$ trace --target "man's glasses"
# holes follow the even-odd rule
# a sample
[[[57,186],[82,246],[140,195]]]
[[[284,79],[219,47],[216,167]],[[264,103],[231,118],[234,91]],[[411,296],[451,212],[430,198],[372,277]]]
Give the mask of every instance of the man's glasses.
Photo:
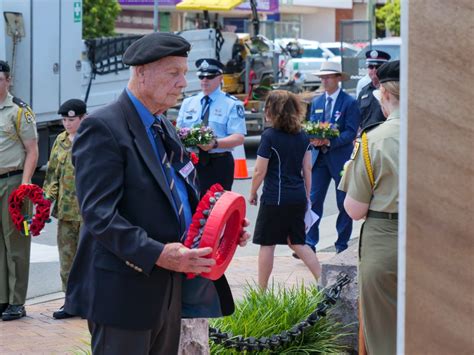
[[[368,64],[368,69],[377,69],[381,66],[380,65],[376,65],[370,64],[369,66]]]
[[[201,80],[202,80],[206,79],[211,80],[219,76],[220,75],[210,75],[206,76],[204,75],[200,75],[197,77]]]

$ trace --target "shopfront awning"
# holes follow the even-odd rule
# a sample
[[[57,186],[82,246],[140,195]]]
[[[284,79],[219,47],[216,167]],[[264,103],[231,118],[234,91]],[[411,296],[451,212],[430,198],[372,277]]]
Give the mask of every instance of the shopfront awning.
[[[235,7],[243,2],[243,0],[184,0],[176,5],[176,9],[180,10],[203,11],[205,10],[210,11],[230,11]]]

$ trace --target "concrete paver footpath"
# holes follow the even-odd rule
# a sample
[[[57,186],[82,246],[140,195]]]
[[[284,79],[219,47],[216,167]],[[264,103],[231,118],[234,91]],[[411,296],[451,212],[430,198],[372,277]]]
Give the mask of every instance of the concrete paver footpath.
[[[79,318],[73,318],[65,320],[54,320],[51,315],[63,304],[64,300],[62,297],[58,299],[36,302],[31,299],[27,304],[27,316],[19,320],[6,322],[0,321],[0,354],[73,354],[83,349],[88,349],[84,342],[89,339],[86,321]],[[289,256],[276,256],[274,264],[274,269],[272,275],[274,282],[282,283],[288,287],[297,283],[314,284],[315,282],[310,272],[302,262]],[[257,279],[257,256],[235,257],[226,273],[235,298],[239,300],[243,295],[245,286],[249,283],[254,284]],[[322,263],[332,257],[335,253],[317,253]]]

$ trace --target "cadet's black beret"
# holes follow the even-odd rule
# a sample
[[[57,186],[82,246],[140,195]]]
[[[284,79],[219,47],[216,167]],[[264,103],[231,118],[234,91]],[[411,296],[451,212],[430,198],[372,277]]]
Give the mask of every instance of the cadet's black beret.
[[[0,72],[5,72],[9,73],[10,72],[10,68],[7,62],[0,60]]]
[[[191,46],[189,42],[182,37],[171,33],[154,32],[143,37],[131,44],[126,50],[123,56],[123,63],[127,65],[135,66],[147,64],[168,56],[172,56],[187,57],[189,51]]]
[[[377,69],[377,76],[379,80],[380,83],[382,83],[390,81],[399,81],[400,75],[399,67],[400,63],[399,59],[394,61],[391,61],[384,64],[382,66]]]
[[[371,64],[380,65],[390,60],[391,58],[390,54],[387,53],[383,51],[377,50],[368,50],[365,54],[366,58],[366,62],[367,64]]]
[[[224,70],[224,65],[219,61],[215,59],[209,58],[204,58],[197,60],[195,63],[196,68],[198,68],[198,75],[209,76],[222,74]]]
[[[73,117],[80,116],[86,113],[87,111],[86,103],[79,99],[70,99],[63,103],[60,107],[58,111],[58,114],[64,117]]]

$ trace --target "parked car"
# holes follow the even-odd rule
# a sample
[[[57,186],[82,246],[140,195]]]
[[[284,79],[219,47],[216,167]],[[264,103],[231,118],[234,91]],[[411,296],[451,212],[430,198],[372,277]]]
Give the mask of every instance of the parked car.
[[[341,58],[342,56],[347,57],[355,57],[360,52],[360,48],[352,44],[344,42],[342,42],[342,48],[341,46],[341,42],[323,42],[325,43],[320,43],[320,46],[329,50],[337,57]]]
[[[329,49],[322,47],[318,41],[314,41],[301,39],[293,39],[285,38],[275,40],[275,43],[282,48],[282,54],[280,57],[280,66],[281,74],[280,82],[287,82],[295,79],[295,75],[301,80],[303,80],[303,87],[309,90],[313,90],[320,86],[320,79],[312,74],[319,70],[321,65],[325,61],[340,61],[340,57],[336,57]]]

